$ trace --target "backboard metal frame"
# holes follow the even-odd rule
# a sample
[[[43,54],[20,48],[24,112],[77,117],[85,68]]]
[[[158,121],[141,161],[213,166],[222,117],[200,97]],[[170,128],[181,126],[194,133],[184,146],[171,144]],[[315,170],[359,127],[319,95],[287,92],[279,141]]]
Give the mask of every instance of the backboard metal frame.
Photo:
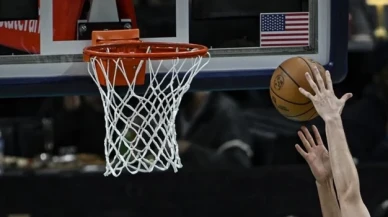
[[[69,95],[80,95],[97,94],[97,89],[94,82],[87,76],[59,76],[55,77],[50,77],[30,78],[26,77],[12,78],[0,78],[0,97],[21,97]],[[208,90],[254,89],[259,89],[268,86],[273,70],[272,68],[246,69],[243,68],[230,70],[225,65],[224,70],[219,70],[199,73],[192,82],[191,91]],[[347,72],[347,39],[348,33],[347,29],[348,23],[348,1],[342,1],[330,0],[331,13],[330,20],[331,29],[336,31],[330,31],[330,43],[329,47],[319,47],[319,49],[330,49],[329,62],[324,66],[333,73],[333,80],[336,84],[345,78],[346,73],[334,73],[337,72]],[[259,58],[267,58],[262,55],[253,54],[257,48],[244,48],[245,55],[238,55],[242,49],[231,49],[217,49],[212,52],[214,57],[221,56],[233,56],[233,58],[246,58],[246,53],[252,52],[252,56]],[[65,55],[51,55],[51,58],[57,58],[57,61],[50,60],[53,68],[65,62],[82,62],[81,55],[74,55],[70,52]],[[0,70],[7,70],[6,61],[21,61],[26,63],[28,58],[36,62],[41,58],[45,59],[40,56],[31,56],[27,55],[7,60],[7,58],[0,59]],[[66,49],[66,43],[62,43],[63,49]],[[85,46],[84,42],[80,41],[80,46]],[[44,68],[42,68],[42,74],[44,74]],[[314,19],[310,22],[317,22]],[[183,32],[176,34],[186,34]],[[19,66],[23,68],[23,63]],[[183,23],[176,25],[185,25]],[[239,52],[232,52],[235,50]]]

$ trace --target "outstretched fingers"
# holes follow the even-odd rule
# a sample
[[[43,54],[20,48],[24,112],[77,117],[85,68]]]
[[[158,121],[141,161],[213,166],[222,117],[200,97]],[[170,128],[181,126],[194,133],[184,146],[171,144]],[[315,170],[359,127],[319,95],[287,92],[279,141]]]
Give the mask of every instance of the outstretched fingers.
[[[346,94],[342,96],[340,100],[343,101],[341,102],[345,104],[347,100],[348,100],[354,95],[351,93],[346,93]]]
[[[320,145],[324,146],[321,136],[319,132],[319,131],[315,125],[312,126],[312,127],[316,143],[318,144],[316,145]]]
[[[299,144],[296,144],[295,147],[299,154],[304,158],[306,158],[307,154],[300,146]]]
[[[306,97],[311,100],[315,99],[314,98],[314,96],[309,92],[304,89],[305,88],[299,87],[299,92]]]
[[[301,127],[301,128],[304,134],[304,135],[306,138],[310,146],[316,146],[314,139],[307,128],[304,126]]]
[[[312,146],[306,138],[305,134],[301,131],[298,131],[298,135],[307,152],[309,152],[311,150]]]
[[[314,66],[313,72],[315,79],[316,80],[320,91],[322,91],[326,89],[324,81],[317,66]]]
[[[309,74],[311,73],[306,72],[305,75],[308,82],[311,87],[315,93],[315,94],[319,94],[320,92],[320,91],[317,85],[314,81],[311,75]]]
[[[326,82],[327,88],[329,91],[333,91],[333,85],[330,72],[329,71],[325,71]]]

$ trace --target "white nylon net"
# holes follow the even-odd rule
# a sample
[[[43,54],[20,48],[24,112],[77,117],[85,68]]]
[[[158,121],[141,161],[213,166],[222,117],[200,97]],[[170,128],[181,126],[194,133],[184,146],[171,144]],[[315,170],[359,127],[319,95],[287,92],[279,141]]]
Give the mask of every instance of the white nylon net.
[[[155,169],[161,171],[167,170],[171,166],[175,172],[182,166],[178,152],[178,146],[176,138],[175,119],[182,97],[188,90],[195,75],[209,62],[210,58],[207,58],[206,62],[202,62],[203,58],[202,55],[194,58],[186,59],[158,60],[142,60],[135,71],[137,76],[143,63],[147,65],[147,76],[150,82],[148,87],[146,87],[144,94],[140,95],[135,92],[137,86],[132,82],[130,82],[125,72],[122,59],[114,59],[107,64],[115,64],[115,67],[104,67],[102,60],[97,57],[91,57],[88,67],[89,73],[99,88],[105,112],[106,137],[104,142],[106,159],[106,169],[105,176],[111,175],[115,176],[119,176],[124,169],[133,174],[140,172],[150,172]],[[115,92],[115,84],[110,82],[107,75],[112,75],[116,76],[119,72],[124,75],[128,86],[123,95]],[[97,76],[96,70],[97,66],[101,68],[107,82],[106,87],[100,86]],[[158,74],[159,70],[167,65],[171,68],[166,73]],[[190,67],[184,67],[185,64],[190,64]]]

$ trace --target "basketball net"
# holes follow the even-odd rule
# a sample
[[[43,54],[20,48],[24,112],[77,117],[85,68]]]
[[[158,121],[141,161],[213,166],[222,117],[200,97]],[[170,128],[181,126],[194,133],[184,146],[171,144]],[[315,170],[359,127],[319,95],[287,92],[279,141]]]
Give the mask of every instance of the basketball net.
[[[203,63],[203,55],[191,58],[178,58],[162,60],[141,60],[135,71],[134,81],[145,64],[148,71],[146,75],[150,83],[145,86],[139,86],[129,79],[121,58],[116,58],[104,63],[101,57],[91,57],[88,67],[88,71],[99,89],[104,108],[106,134],[104,142],[106,161],[106,169],[105,176],[111,175],[118,176],[125,170],[132,174],[140,172],[150,172],[155,170],[164,171],[171,167],[175,173],[182,166],[178,151],[178,146],[176,138],[175,120],[182,97],[187,92],[194,77],[210,61],[210,57]],[[118,90],[111,76],[123,76],[127,83],[122,92]],[[105,77],[106,85],[101,86],[97,73],[99,69]],[[160,69],[167,66],[171,68],[165,73],[159,73]],[[143,87],[141,96],[136,89]],[[146,52],[151,52],[150,47]]]

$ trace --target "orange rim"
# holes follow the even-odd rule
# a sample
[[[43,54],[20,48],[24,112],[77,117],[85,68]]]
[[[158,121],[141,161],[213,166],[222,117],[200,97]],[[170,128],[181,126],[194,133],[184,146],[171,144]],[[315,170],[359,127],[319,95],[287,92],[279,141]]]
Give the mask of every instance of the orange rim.
[[[89,57],[93,57],[93,56],[106,59],[123,58],[148,59],[154,60],[159,59],[191,58],[201,56],[206,56],[208,52],[208,48],[205,46],[196,44],[184,43],[145,42],[141,41],[131,41],[130,40],[123,42],[118,42],[106,43],[98,45],[91,46],[84,48],[83,53]],[[152,49],[150,53],[146,53],[148,49]]]

